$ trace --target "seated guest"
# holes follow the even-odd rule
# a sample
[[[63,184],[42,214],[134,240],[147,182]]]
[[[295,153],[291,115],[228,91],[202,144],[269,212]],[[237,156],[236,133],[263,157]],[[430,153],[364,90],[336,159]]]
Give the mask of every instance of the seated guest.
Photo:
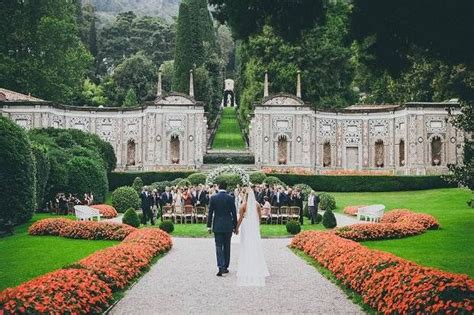
[[[267,224],[270,221],[271,217],[271,205],[269,201],[269,197],[267,196],[265,196],[264,199],[264,203],[262,207],[262,216],[266,216],[267,218]]]

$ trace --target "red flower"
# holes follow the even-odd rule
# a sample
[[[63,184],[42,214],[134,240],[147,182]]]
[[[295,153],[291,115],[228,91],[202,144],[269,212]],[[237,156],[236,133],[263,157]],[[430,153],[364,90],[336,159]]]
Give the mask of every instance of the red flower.
[[[118,214],[115,208],[109,205],[103,204],[99,204],[90,206],[96,209],[100,211],[99,212],[102,216],[104,218],[108,218],[106,219],[117,217],[118,215]]]

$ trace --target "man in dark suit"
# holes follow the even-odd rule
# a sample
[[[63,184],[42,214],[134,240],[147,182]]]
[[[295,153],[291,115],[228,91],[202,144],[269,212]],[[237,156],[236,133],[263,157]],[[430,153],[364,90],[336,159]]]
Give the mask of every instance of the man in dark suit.
[[[149,219],[152,225],[154,225],[155,224],[152,211],[151,209],[153,204],[153,198],[152,194],[148,191],[148,187],[146,185],[140,195],[141,201],[141,207],[143,214],[143,224],[147,224],[147,222]]]
[[[166,187],[165,190],[166,191],[162,193],[160,197],[161,205],[162,207],[167,205],[171,205],[173,201],[173,197],[171,192],[170,191],[169,187]]]
[[[286,205],[287,201],[287,196],[283,190],[282,186],[281,188],[280,186],[276,192],[275,192],[273,196],[272,205],[279,207]]]
[[[234,198],[229,195],[226,190],[227,188],[227,183],[220,184],[218,193],[212,196],[209,203],[209,213],[207,225],[209,233],[211,233],[211,227],[215,237],[216,253],[218,271],[217,276],[221,276],[224,274],[229,272],[228,269],[230,261],[230,253],[232,232],[235,232],[237,224],[237,216]]]
[[[198,206],[205,207],[208,203],[208,199],[207,192],[204,190],[202,185],[200,184],[196,193],[196,206]]]

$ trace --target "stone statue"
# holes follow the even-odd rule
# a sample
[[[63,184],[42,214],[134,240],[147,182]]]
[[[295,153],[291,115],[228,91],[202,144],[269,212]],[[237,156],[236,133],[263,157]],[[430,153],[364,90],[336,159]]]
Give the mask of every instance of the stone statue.
[[[227,106],[231,107],[233,106],[232,102],[232,98],[231,94],[228,94],[227,97],[227,103],[226,101]]]

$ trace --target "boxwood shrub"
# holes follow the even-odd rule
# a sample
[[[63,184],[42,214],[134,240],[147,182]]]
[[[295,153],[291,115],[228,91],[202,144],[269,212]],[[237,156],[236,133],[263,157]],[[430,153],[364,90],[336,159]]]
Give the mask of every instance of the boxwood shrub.
[[[264,183],[270,185],[283,185],[285,184],[282,180],[277,177],[273,176],[269,176],[265,178]]]
[[[109,180],[109,185],[111,190],[115,189],[122,186],[131,186],[133,182],[136,177],[140,177],[145,184],[166,181],[172,181],[177,178],[186,178],[190,175],[194,173],[193,171],[181,171],[177,172],[113,172],[108,174]]]
[[[265,181],[266,177],[267,177],[265,173],[261,172],[254,172],[249,175],[250,181],[253,184],[261,184]]]
[[[0,221],[9,222],[13,224],[18,224],[26,222],[31,218],[36,205],[36,188],[35,175],[36,171],[34,159],[30,142],[24,130],[9,119],[0,115],[0,209]]]
[[[137,213],[134,209],[130,208],[124,213],[124,215],[122,218],[122,223],[130,225],[130,226],[138,228],[140,225],[140,219]]]
[[[129,209],[129,208],[136,209],[140,208],[140,199],[138,194],[134,188],[129,186],[123,186],[116,189],[112,194],[112,205],[118,212],[122,213]]]
[[[203,163],[206,164],[254,164],[255,162],[255,158],[254,156],[246,155],[237,155],[219,154],[215,154],[211,155],[205,155],[203,158]]]
[[[214,183],[219,185],[223,183],[227,183],[227,190],[229,191],[234,190],[237,186],[238,185],[242,185],[242,182],[240,176],[236,174],[221,174],[215,179]]]
[[[277,177],[287,184],[291,186],[298,184],[307,184],[317,191],[346,192],[367,192],[404,191],[430,189],[456,187],[456,183],[448,183],[440,176],[340,176],[318,175],[275,174],[271,174],[271,176]]]
[[[206,174],[202,173],[196,173],[189,175],[187,178],[191,183],[193,185],[205,184],[207,176]]]
[[[332,210],[336,209],[336,201],[334,196],[328,193],[321,193],[319,196],[320,200],[319,205],[319,209],[324,211],[328,210]]]

